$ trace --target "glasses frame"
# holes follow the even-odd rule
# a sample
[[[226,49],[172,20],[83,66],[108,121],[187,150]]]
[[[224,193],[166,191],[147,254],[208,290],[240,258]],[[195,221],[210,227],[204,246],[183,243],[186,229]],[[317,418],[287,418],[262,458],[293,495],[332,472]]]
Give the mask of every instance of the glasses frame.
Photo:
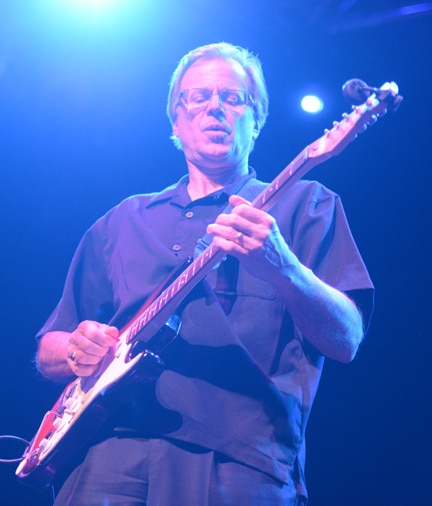
[[[255,102],[251,94],[244,90],[225,88],[219,90],[215,89],[212,90],[208,88],[186,88],[179,93],[179,105],[182,101],[190,111],[196,111],[198,112],[207,108],[214,94],[218,96],[219,105],[232,111],[236,111],[243,107],[252,106],[250,107],[255,107]],[[245,97],[244,103],[234,105],[224,101],[223,100],[221,95],[227,92],[235,92],[244,93]],[[187,94],[192,90],[201,91],[209,93],[209,98],[200,103],[192,104],[187,101]]]

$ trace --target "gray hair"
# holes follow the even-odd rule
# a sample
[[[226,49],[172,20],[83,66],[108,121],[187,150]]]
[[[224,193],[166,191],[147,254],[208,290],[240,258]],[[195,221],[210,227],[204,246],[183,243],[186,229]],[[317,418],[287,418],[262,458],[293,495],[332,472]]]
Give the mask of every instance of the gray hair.
[[[261,64],[257,56],[242,47],[233,45],[229,43],[222,42],[201,46],[187,53],[180,61],[171,78],[169,88],[167,108],[167,113],[172,125],[175,121],[177,116],[176,110],[180,99],[180,85],[183,77],[188,69],[199,59],[232,59],[240,63],[246,72],[249,80],[251,89],[249,91],[254,101],[254,114],[257,125],[258,133],[264,125],[268,114],[268,106],[269,100]],[[182,149],[180,141],[173,133],[171,138],[178,149]]]

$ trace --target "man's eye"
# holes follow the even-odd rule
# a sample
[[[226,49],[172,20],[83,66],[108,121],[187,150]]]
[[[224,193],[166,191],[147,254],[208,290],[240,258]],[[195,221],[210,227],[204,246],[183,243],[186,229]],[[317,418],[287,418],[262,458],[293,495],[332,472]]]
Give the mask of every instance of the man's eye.
[[[240,105],[242,104],[242,100],[240,95],[236,92],[230,92],[232,91],[228,92],[225,92],[222,97],[222,100],[227,103],[234,106],[236,105]]]
[[[208,93],[203,92],[199,91],[201,92],[194,92],[190,97],[190,101],[194,103],[202,103],[206,101],[208,101],[209,98]]]

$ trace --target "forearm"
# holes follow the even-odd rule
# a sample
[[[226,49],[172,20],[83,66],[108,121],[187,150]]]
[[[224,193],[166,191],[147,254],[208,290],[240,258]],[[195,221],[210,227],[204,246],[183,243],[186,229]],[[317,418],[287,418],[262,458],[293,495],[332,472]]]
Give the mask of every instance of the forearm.
[[[215,245],[239,258],[245,268],[253,275],[272,284],[285,304],[297,328],[307,340],[326,356],[345,362],[352,360],[363,337],[363,323],[361,314],[354,303],[344,294],[321,281],[313,272],[301,263],[283,238],[273,217],[257,209],[240,197],[235,195],[230,197],[230,203],[233,207],[232,213],[219,215],[215,223],[208,226],[207,231],[214,235],[213,241]]]
[[[61,331],[53,331],[47,333],[40,339],[36,356],[37,366],[41,374],[47,378],[56,381],[63,382],[71,379],[75,376],[68,364],[67,359],[70,333]]]
[[[313,272],[302,265],[291,251],[289,264],[282,269],[274,284],[278,292],[286,304],[296,326],[302,335],[324,355],[342,362],[348,362],[353,359],[364,335],[362,316],[355,303],[344,294],[321,281]]]

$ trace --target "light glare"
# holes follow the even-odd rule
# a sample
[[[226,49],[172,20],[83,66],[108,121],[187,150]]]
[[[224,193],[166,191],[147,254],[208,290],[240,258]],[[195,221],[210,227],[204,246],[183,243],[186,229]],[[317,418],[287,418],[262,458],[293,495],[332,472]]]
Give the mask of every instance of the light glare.
[[[322,111],[324,107],[324,105],[321,99],[314,95],[306,95],[301,101],[301,106],[304,111],[310,113],[310,114],[314,114],[318,113]]]
[[[119,0],[66,0],[66,3],[71,6],[75,6],[84,9],[102,9],[111,7],[119,4]]]

